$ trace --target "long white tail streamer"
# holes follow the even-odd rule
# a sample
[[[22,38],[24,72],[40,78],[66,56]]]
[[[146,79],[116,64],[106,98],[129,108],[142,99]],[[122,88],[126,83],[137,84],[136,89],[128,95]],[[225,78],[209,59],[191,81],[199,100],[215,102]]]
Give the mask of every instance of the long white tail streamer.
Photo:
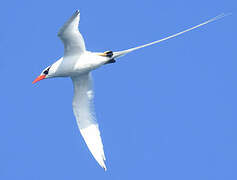
[[[121,51],[114,52],[113,54],[113,58],[116,58],[124,55],[128,53],[136,50],[142,48],[155,44],[159,43],[166,40],[173,38],[180,35],[184,33],[192,30],[207,24],[209,23],[217,20],[227,16],[231,14],[229,13],[230,14],[225,14],[223,13],[219,15],[200,24],[192,27],[183,31],[180,32],[164,38],[159,40],[154,41],[150,43],[146,44],[136,47]]]

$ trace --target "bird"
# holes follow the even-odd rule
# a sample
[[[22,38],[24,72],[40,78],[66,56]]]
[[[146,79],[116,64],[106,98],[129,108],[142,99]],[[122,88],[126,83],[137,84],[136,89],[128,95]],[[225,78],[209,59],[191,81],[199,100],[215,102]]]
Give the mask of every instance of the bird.
[[[85,44],[83,37],[79,31],[78,27],[80,20],[80,12],[78,9],[65,24],[59,29],[58,36],[64,44],[64,56],[60,58],[55,62],[51,65],[44,69],[40,75],[32,82],[33,84],[41,80],[50,78],[61,77],[70,77],[72,80],[74,93],[72,103],[73,111],[81,134],[88,148],[95,159],[106,172],[107,168],[105,164],[105,159],[106,161],[102,140],[100,134],[99,126],[96,119],[95,114],[93,100],[94,96],[92,78],[90,72],[104,65],[109,64],[115,63],[117,59],[125,55],[126,54],[145,47],[150,46],[175,37],[187,32],[224,17],[228,14],[223,13],[200,24],[192,27],[180,32],[164,38],[159,40],[154,41],[147,44],[125,50],[119,51],[113,51],[109,50],[104,52],[92,52],[87,50]]]

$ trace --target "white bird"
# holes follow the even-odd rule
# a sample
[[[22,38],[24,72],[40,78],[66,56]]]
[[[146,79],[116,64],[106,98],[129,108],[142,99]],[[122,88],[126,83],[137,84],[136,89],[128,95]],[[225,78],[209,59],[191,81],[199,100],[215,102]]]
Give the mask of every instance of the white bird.
[[[106,170],[104,150],[97,121],[96,122],[95,114],[93,108],[93,94],[92,81],[90,72],[95,69],[103,65],[110,63],[114,63],[116,58],[138,49],[158,43],[164,41],[182,34],[226,16],[225,14],[221,14],[211,19],[200,24],[183,31],[162,39],[140,46],[117,52],[107,51],[103,53],[97,53],[86,50],[85,44],[83,38],[78,29],[80,18],[80,12],[77,10],[73,15],[61,28],[58,33],[59,38],[61,39],[64,45],[64,56],[62,57],[50,66],[43,70],[42,73],[31,83],[35,83],[43,79],[57,77],[71,77],[73,83],[74,89],[74,95],[72,104],[74,113],[77,121],[78,126],[83,137],[90,151],[98,163],[102,167]]]

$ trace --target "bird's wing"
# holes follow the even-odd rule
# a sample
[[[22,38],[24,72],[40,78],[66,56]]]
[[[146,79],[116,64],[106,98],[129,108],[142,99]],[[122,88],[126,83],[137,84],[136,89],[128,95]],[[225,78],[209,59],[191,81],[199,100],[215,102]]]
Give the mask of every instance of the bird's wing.
[[[231,14],[225,14],[223,13],[219,15],[204,22],[198,25],[194,26],[190,28],[180,32],[164,38],[156,41],[136,47],[121,51],[113,52],[113,57],[111,58],[117,58],[131,52],[148,46],[159,43],[166,40],[173,38],[187,32],[200,27],[209,23],[215,21]]]
[[[104,153],[103,146],[97,121],[96,122],[93,106],[93,96],[92,81],[90,73],[86,73],[72,78],[74,88],[73,107],[74,114],[76,118],[78,126],[83,137],[89,149],[94,157],[101,167],[103,167],[106,171],[106,167],[104,161],[105,161],[105,157]]]
[[[58,33],[59,38],[61,39],[64,45],[64,56],[69,56],[78,55],[85,51],[85,45],[84,40],[78,29],[78,27],[80,19],[80,12],[77,10],[72,16],[61,28]]]

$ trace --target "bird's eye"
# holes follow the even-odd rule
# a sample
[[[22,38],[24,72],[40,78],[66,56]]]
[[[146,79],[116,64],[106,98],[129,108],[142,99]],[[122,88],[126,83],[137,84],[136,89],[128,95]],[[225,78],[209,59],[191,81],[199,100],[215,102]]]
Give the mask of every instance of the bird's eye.
[[[49,72],[50,67],[48,67],[44,72],[43,70],[43,74],[47,75]]]
[[[46,75],[48,74],[48,70],[46,70],[42,73]]]

